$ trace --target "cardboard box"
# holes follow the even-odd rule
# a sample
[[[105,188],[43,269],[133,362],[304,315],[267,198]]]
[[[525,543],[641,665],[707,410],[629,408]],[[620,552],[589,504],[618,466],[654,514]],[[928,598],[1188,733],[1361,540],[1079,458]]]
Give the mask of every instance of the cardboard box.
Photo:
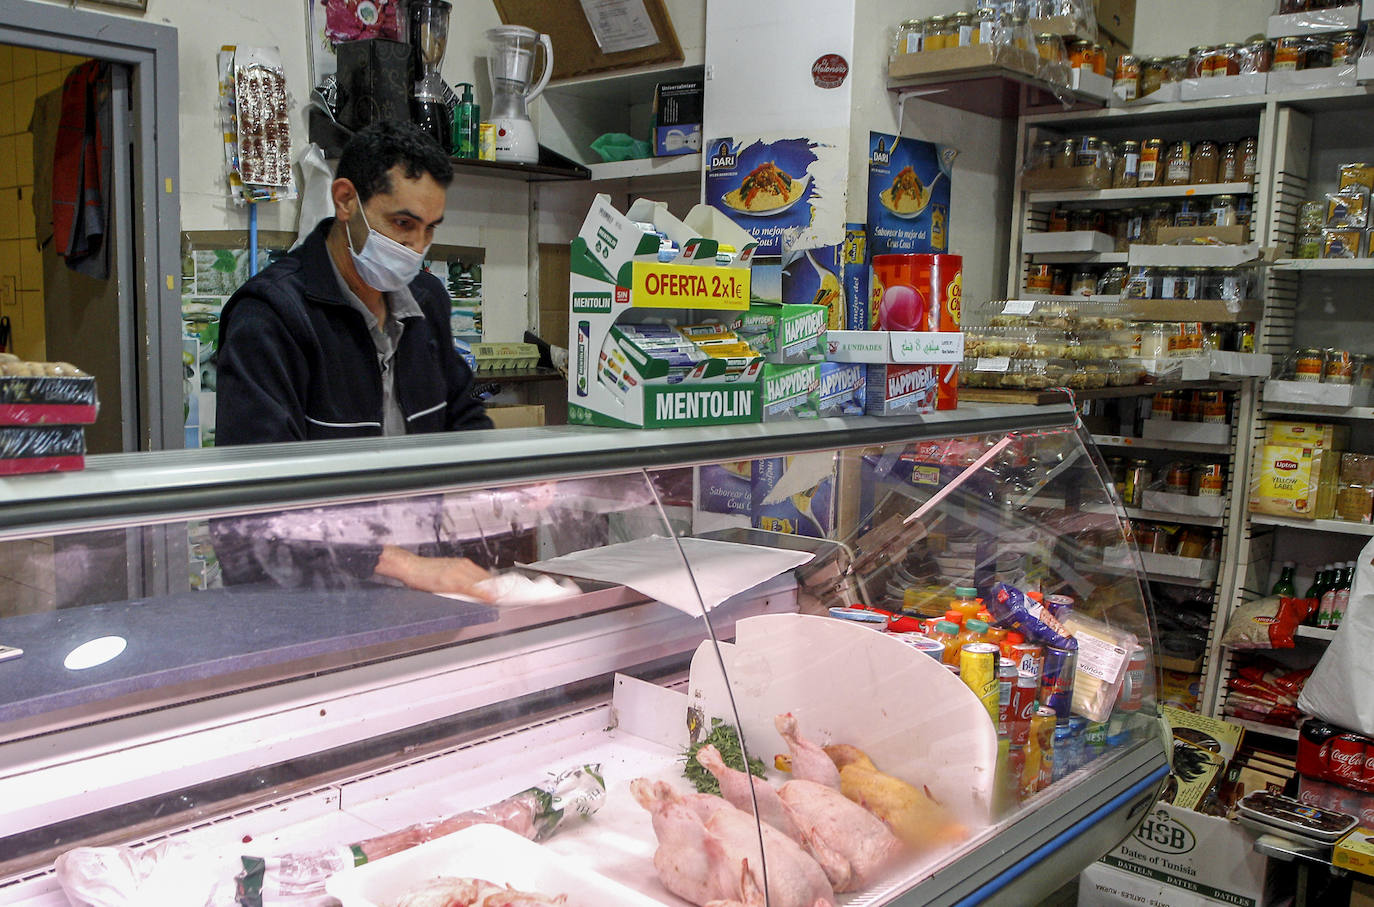
[[[824,361],[827,353],[827,326],[830,316],[830,308],[824,305],[790,304],[755,302],[732,322],[735,332],[764,356],[769,363],[781,365]]]
[[[532,370],[536,368],[539,358],[539,349],[535,344],[523,343],[495,343],[479,342],[471,345],[471,351],[477,364],[477,370],[485,375],[496,373]]]
[[[762,420],[766,422],[787,419],[814,419],[819,417],[819,390],[820,376],[819,363],[795,365],[764,364],[763,370],[761,398],[762,410]]]
[[[689,154],[700,152],[702,145],[701,128],[703,117],[703,82],[698,79],[684,82],[658,83],[655,88],[653,103],[653,152],[655,156],[667,156]]]
[[[958,365],[964,356],[964,336],[962,332],[836,331],[830,331],[827,335],[828,359],[833,362]]]
[[[1332,863],[1335,867],[1374,877],[1374,829],[1362,826],[1357,828],[1335,844],[1333,850]]]
[[[751,503],[750,482],[753,461],[745,460],[703,465],[697,469],[697,508],[705,513],[749,515]]]
[[[1143,905],[1167,905],[1171,907],[1215,907],[1219,901],[1189,892],[1152,878],[1114,868],[1102,862],[1096,862],[1085,868],[1078,877],[1077,903],[1094,907],[1139,907]]]
[[[1338,487],[1334,509],[1334,518],[1348,521],[1368,524],[1374,521],[1374,486],[1357,484],[1341,483]]]
[[[866,412],[871,415],[904,415],[927,414],[936,411],[938,386],[941,379],[939,371],[942,367],[956,373],[958,366],[873,364],[867,366],[866,383]],[[957,383],[957,374],[952,380]]]
[[[641,347],[616,323],[632,313],[638,317],[655,308],[683,322],[688,311],[745,311],[750,297],[750,265],[757,245],[749,234],[713,208],[698,204],[682,222],[669,214],[664,203],[638,198],[623,215],[603,193],[595,198],[570,251],[570,332],[569,423],[618,427],[648,427],[753,423],[761,420],[759,393],[763,359],[756,357],[734,363],[715,357],[691,364],[660,357]],[[670,262],[659,261],[659,237],[636,226],[636,222],[649,223],[670,237],[680,251]],[[716,253],[721,242],[738,250],[728,265],[716,265]]]
[[[982,44],[964,47],[944,48],[937,50],[894,55],[889,64],[889,77],[895,79],[931,75],[946,75],[952,78],[994,74],[996,69],[1004,69],[1025,75],[1035,76],[1040,59],[1037,53],[1013,47],[997,47]]]
[[[1132,46],[1136,11],[1136,0],[1096,0],[1095,5],[1098,29],[1108,34],[1117,43],[1128,49]]]
[[[1198,239],[1233,245],[1245,244],[1248,240],[1249,227],[1242,225],[1231,226],[1160,227],[1158,231],[1158,245],[1165,246],[1180,242]]]
[[[1111,189],[1112,176],[1111,169],[1098,166],[1078,166],[1076,167],[1045,169],[1025,172],[1022,179],[1023,188],[1028,191],[1050,191],[1080,189]]]
[[[1369,485],[1374,484],[1374,454],[1347,452],[1341,455],[1340,479],[1341,483],[1356,485]]]
[[[860,363],[823,362],[819,364],[820,381],[818,389],[819,413],[822,417],[860,415],[865,414],[866,396],[866,367]]]
[[[1262,95],[1268,90],[1268,73],[1247,73],[1227,76],[1185,79],[1181,81],[1180,98],[1184,101]]]
[[[1329,450],[1343,451],[1349,444],[1350,430],[1349,425],[1282,420],[1271,420],[1266,425],[1265,444],[1313,447]]]
[[[1158,804],[1127,839],[1099,863],[1165,887],[1165,893],[1155,902],[1176,905],[1188,903],[1188,897],[1196,898],[1199,904],[1221,903],[1258,906],[1264,904],[1267,860],[1253,849],[1253,837],[1235,822],[1194,812],[1169,804]]]
[[[1056,232],[1035,232],[1023,234],[1022,251],[1027,254],[1052,253],[1099,253],[1112,252],[1115,248],[1115,239],[1108,234],[1087,230]]]
[[[1111,96],[1113,81],[1107,76],[1098,74],[1090,69],[1082,67],[1070,68],[1070,88],[1076,93],[1105,103]]]
[[[1374,399],[1371,388],[1352,385],[1327,384],[1315,382],[1284,380],[1272,380],[1264,383],[1263,399],[1267,402],[1339,407],[1369,406]]]
[[[1251,481],[1249,512],[1301,519],[1325,519],[1333,516],[1339,465],[1339,458],[1331,451],[1318,448],[1267,444],[1260,449],[1255,474]]]
[[[487,414],[497,429],[544,426],[545,422],[545,407],[541,405],[489,404],[486,408]]]

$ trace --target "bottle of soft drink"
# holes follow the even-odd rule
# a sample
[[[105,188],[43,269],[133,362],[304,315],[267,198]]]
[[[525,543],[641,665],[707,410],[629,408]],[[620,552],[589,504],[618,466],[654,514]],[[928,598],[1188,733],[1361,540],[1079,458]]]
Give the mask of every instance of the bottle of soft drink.
[[[967,619],[959,635],[961,644],[990,642],[985,638],[989,627],[984,621],[974,618]]]
[[[953,609],[946,611],[943,619],[953,623],[962,628],[965,620],[965,615],[960,611]]]
[[[937,623],[932,637],[942,643],[945,648],[944,654],[941,660],[946,665],[958,665],[960,650],[962,644],[958,637],[960,630],[958,624],[943,619]]]
[[[1338,629],[1342,622],[1349,603],[1357,562],[1351,561],[1346,563],[1339,587],[1335,592],[1328,626],[1332,629]]]
[[[1332,627],[1333,612],[1337,593],[1344,580],[1344,565],[1338,565],[1331,571],[1333,575],[1323,589],[1318,610],[1317,627],[1328,628]]]
[[[956,597],[950,606],[951,610],[957,611],[966,619],[975,617],[981,608],[977,598],[977,590],[969,587],[955,587]]]
[[[1303,623],[1310,626],[1321,626],[1320,602],[1328,581],[1328,572],[1331,565],[1325,565],[1315,571],[1312,583],[1305,593],[1304,598],[1315,602],[1311,611]]]
[[[1280,577],[1271,590],[1271,595],[1288,597],[1293,598],[1297,597],[1296,581],[1296,566],[1293,561],[1283,562]]]

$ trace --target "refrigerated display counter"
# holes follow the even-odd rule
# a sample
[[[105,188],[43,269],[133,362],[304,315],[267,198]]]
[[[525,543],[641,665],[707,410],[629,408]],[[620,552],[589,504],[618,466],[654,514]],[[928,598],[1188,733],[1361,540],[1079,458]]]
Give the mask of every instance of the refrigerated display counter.
[[[23,650],[0,665],[0,904],[66,904],[61,886],[146,884],[142,898],[174,877],[180,904],[256,903],[288,878],[305,903],[383,903],[442,870],[602,902],[687,904],[720,897],[769,904],[1033,903],[1122,840],[1154,801],[1168,768],[1154,701],[1152,623],[1137,561],[1099,460],[1068,407],[968,406],[951,413],[661,431],[554,428],[95,457],[84,472],[0,480],[0,564],[14,593],[0,609],[0,645]],[[971,617],[982,607],[1024,641],[972,624],[944,657],[914,625],[958,605]],[[752,758],[761,782],[714,762],[707,735],[726,755]],[[698,795],[714,779],[725,800]]]

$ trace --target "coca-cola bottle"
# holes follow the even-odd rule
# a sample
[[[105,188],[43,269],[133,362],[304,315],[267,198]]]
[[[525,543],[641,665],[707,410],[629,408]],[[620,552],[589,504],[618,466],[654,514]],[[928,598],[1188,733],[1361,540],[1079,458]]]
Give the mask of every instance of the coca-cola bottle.
[[[1299,773],[1309,778],[1320,780],[1328,776],[1328,759],[1332,739],[1340,733],[1339,729],[1317,718],[1309,718],[1301,725],[1296,762]]]

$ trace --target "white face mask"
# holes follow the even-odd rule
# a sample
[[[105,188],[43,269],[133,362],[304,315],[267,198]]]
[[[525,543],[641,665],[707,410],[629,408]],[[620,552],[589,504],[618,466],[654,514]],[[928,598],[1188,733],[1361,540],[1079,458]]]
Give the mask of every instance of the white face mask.
[[[349,248],[356,270],[364,282],[375,289],[384,292],[394,292],[408,285],[419,273],[425,253],[416,251],[372,229],[368,223],[359,200],[359,213],[364,224],[368,229],[368,236],[361,251],[354,251],[350,236]]]

